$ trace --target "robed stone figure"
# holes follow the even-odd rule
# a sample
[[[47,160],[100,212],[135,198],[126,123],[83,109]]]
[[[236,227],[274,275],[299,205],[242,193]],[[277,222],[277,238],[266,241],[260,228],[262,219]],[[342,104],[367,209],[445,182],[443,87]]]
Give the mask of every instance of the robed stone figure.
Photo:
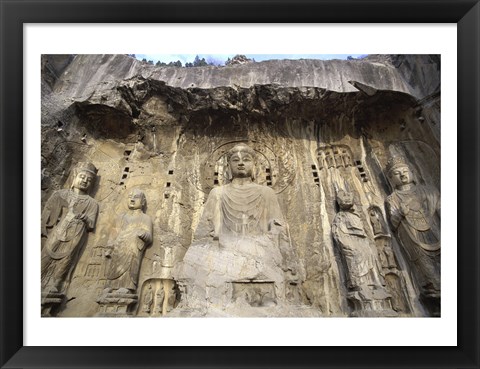
[[[133,189],[130,193],[128,199],[128,205],[129,211],[123,214],[117,222],[110,246],[110,250],[106,255],[111,259],[106,273],[107,281],[106,287],[110,290],[117,290],[121,293],[136,293],[140,268],[145,249],[152,241],[152,222],[150,216],[144,214],[143,210],[146,204],[146,199],[144,193],[138,189]]]
[[[296,260],[289,239],[285,222],[275,193],[271,188],[253,183],[255,159],[255,150],[244,144],[238,144],[227,153],[228,169],[232,178],[230,183],[214,188],[209,195],[192,243],[176,273],[176,279],[190,283],[188,300],[194,304],[208,304],[212,307],[221,308],[224,304],[228,304],[231,293],[228,289],[231,282],[269,282],[274,285],[276,297],[281,299],[284,295],[285,281],[298,278]]]
[[[75,169],[75,174],[71,189],[64,189],[55,191],[46,203],[42,215],[42,235],[45,239],[41,254],[41,272],[42,290],[43,294],[56,293],[64,293],[65,282],[70,280],[71,273],[75,267],[89,231],[94,230],[98,212],[98,203],[88,194],[96,179],[97,169],[92,163],[79,163]]]
[[[418,289],[422,298],[427,301],[434,314],[439,314],[440,292],[440,246],[440,194],[434,187],[420,185],[415,183],[411,169],[403,157],[396,156],[388,160],[387,167],[387,174],[395,189],[386,201],[386,205],[391,223],[407,257]]]

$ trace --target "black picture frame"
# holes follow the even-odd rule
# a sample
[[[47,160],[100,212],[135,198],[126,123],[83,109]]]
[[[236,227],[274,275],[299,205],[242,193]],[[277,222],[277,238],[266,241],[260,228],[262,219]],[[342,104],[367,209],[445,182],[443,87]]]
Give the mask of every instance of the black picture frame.
[[[479,294],[479,214],[480,38],[480,0],[388,0],[378,1],[356,0],[280,0],[240,1],[212,0],[66,1],[46,0],[24,1],[0,0],[1,27],[0,176],[0,274],[1,278],[0,317],[0,365],[5,368],[255,368],[479,368]],[[23,23],[159,23],[207,23],[456,23],[458,34],[458,173],[449,173],[458,178],[458,346],[451,347],[417,347],[267,347],[234,347],[39,347],[23,346],[23,236],[29,231],[23,228],[23,134],[22,120],[23,110]],[[293,338],[285,337],[286,344]]]

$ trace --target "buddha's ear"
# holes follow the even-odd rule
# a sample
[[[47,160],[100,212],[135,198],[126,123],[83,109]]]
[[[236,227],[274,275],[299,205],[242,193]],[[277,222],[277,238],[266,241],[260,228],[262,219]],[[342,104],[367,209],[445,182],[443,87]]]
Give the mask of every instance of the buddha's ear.
[[[233,177],[231,169],[230,164],[228,161],[226,166],[225,173],[225,178],[228,183],[230,183],[232,181],[232,177]]]
[[[253,165],[251,177],[252,181],[256,181],[255,180],[258,175],[257,171],[259,167],[257,164],[257,163],[254,159]]]

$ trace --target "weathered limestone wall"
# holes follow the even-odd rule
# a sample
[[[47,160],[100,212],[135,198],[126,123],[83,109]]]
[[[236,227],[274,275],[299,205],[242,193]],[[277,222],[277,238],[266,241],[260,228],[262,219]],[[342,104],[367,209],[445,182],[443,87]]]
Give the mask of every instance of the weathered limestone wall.
[[[125,55],[78,55],[74,57],[45,56],[42,61],[42,204],[57,189],[70,187],[73,175],[71,169],[78,161],[91,161],[99,169],[97,183],[91,194],[99,203],[100,209],[95,231],[91,233],[74,271],[68,289],[67,304],[60,310],[59,316],[94,316],[98,309],[97,299],[105,286],[105,250],[111,241],[111,231],[116,217],[127,210],[127,197],[130,189],[137,187],[144,191],[147,199],[146,213],[153,219],[153,243],[147,250],[141,267],[139,286],[172,278],[173,267],[180,261],[191,243],[209,191],[215,186],[224,183],[224,153],[238,142],[249,142],[260,158],[257,174],[257,183],[269,186],[276,192],[288,224],[291,240],[306,278],[302,286],[302,301],[326,316],[347,316],[352,308],[347,304],[344,266],[331,234],[331,225],[337,211],[335,193],[338,188],[347,188],[352,191],[369,239],[375,240],[369,212],[373,208],[378,209],[396,255],[398,270],[387,279],[395,309],[401,316],[428,316],[412,281],[409,265],[387,220],[384,203],[393,188],[384,172],[387,161],[392,154],[404,155],[413,167],[418,183],[440,187],[440,97],[439,63],[431,56],[371,56],[365,60],[343,61],[272,61],[229,67],[161,68],[145,65]],[[149,315],[143,312],[139,303],[138,315]],[[146,293],[142,288],[140,296],[141,302]]]

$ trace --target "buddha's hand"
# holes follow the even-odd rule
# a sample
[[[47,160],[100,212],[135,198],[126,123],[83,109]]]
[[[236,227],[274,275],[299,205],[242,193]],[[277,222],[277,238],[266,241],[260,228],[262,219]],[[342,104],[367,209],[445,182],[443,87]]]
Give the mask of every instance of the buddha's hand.
[[[113,246],[111,245],[110,245],[106,247],[104,251],[104,256],[107,258],[111,258],[113,250]]]
[[[410,209],[409,205],[404,203],[401,203],[400,206],[400,214],[403,216],[405,216],[409,213]]]

